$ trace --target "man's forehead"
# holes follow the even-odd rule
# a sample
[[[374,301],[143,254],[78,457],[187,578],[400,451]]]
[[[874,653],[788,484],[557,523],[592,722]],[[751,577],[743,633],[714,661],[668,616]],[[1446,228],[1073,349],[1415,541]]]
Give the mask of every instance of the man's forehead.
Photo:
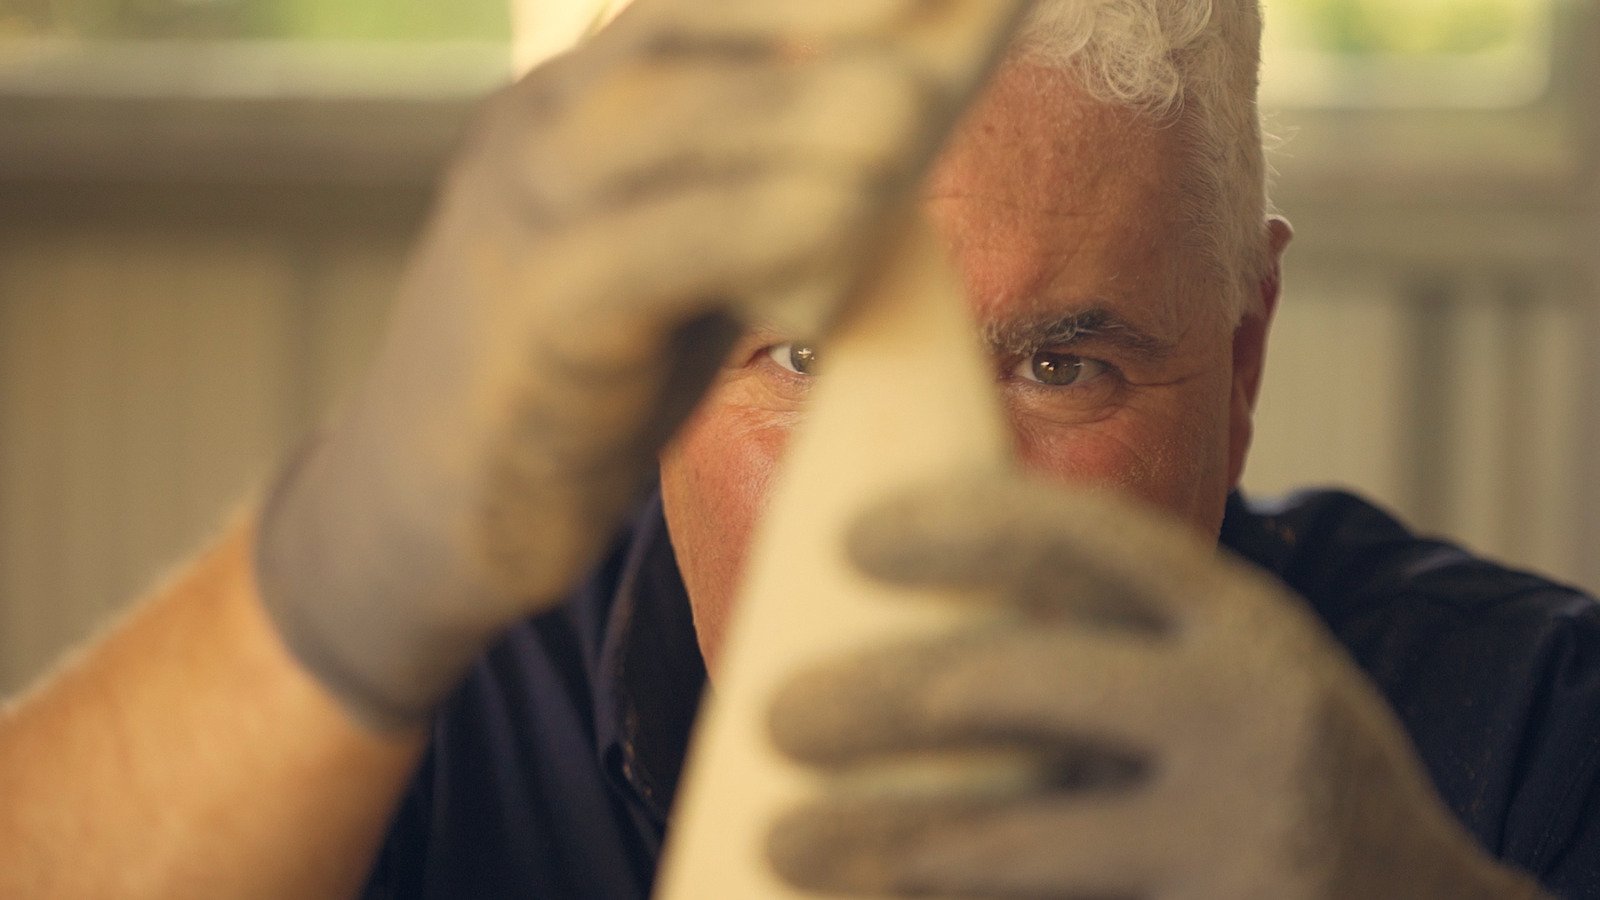
[[[1090,342],[1114,345],[1136,356],[1152,361],[1164,358],[1174,353],[1182,333],[1166,316],[1151,316],[1149,306],[1106,295],[1094,297],[986,307],[974,310],[976,327],[984,344],[997,354],[1010,355],[1026,353],[1045,347]]]
[[[1009,63],[1001,68],[955,130],[925,184],[925,198],[968,195],[976,191],[1026,201],[1037,197],[1038,191],[1093,190],[1110,174],[1133,175],[1153,185],[1167,182],[1170,171],[1168,155],[1181,132],[1134,109],[1098,100],[1087,94],[1073,72],[1026,63]],[[1047,175],[1051,184],[1040,184]]]
[[[1035,335],[1060,325],[1143,333],[1164,341],[1174,340],[1188,326],[1184,312],[1201,279],[1191,277],[1192,262],[1178,233],[1149,210],[1118,208],[1097,216],[1094,212],[1002,209],[981,198],[954,198],[925,207],[944,237],[971,314],[985,334],[1003,343],[1018,343],[1006,336]]]
[[[1004,66],[942,155],[924,188],[924,207],[938,226],[960,272],[972,311],[987,336],[1007,344],[1092,316],[1102,331],[1112,328],[1167,343],[1187,328],[1180,292],[1190,252],[1177,161],[1180,129],[1164,127],[1134,111],[1088,98],[1070,73],[1026,64]]]

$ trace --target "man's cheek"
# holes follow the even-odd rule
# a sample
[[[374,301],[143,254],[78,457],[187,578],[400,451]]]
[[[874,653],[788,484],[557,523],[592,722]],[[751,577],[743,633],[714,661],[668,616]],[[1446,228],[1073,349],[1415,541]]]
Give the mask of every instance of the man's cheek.
[[[711,666],[734,601],[754,530],[765,507],[793,422],[770,412],[717,403],[713,401],[698,413],[663,454],[661,466],[663,500],[674,549],[692,604],[704,654]]]
[[[1219,457],[1218,441],[1204,428],[1178,417],[1125,415],[1076,428],[1012,420],[1018,458],[1024,469],[1042,478],[1063,483],[1104,487],[1142,501],[1196,525],[1202,531],[1211,531],[1226,492],[1218,477],[1212,477],[1213,457]]]
[[[737,513],[740,520],[749,520],[759,513],[781,460],[796,418],[788,413],[719,400],[715,395],[689,422],[664,454],[663,469],[681,469],[693,482],[697,491],[702,492],[726,513]]]
[[[1115,430],[1098,427],[1064,428],[1052,425],[1040,425],[1024,420],[1013,422],[1013,433],[1018,461],[1025,470],[1044,479],[1067,484],[1084,484],[1130,489],[1135,485],[1149,481],[1152,466],[1142,447],[1133,446],[1119,436]]]
[[[725,368],[706,396],[662,453],[663,480],[693,480],[695,492],[712,491],[718,504],[728,502],[731,488],[753,478],[768,479],[776,454],[780,452],[787,426],[782,414],[765,401],[762,379],[747,366],[730,364]],[[748,355],[748,350],[740,349],[739,355]]]

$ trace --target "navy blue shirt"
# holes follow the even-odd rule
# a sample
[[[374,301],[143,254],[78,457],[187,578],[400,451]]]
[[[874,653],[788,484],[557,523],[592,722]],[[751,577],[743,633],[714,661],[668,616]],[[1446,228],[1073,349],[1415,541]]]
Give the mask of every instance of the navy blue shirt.
[[[566,606],[517,626],[483,658],[437,718],[430,749],[395,819],[368,886],[368,898],[647,898],[690,728],[706,676],[658,500],[648,504]],[[1394,706],[1445,801],[1485,848],[1539,878],[1561,897],[1600,897],[1600,607],[1581,592],[1474,558],[1451,544],[1416,537],[1386,514],[1348,493],[1313,491],[1270,505],[1230,498],[1221,544],[1274,574],[1307,600]]]

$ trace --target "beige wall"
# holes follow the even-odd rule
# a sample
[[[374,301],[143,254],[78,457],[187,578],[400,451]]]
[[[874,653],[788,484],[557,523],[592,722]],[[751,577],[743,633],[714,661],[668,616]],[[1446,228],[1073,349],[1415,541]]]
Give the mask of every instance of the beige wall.
[[[1482,553],[1595,589],[1600,587],[1600,569],[1594,549],[1600,541],[1590,510],[1596,502],[1596,348],[1600,348],[1597,307],[1570,274],[1541,277],[1539,273],[1477,272],[1467,268],[1417,281],[1406,269],[1315,259],[1290,267],[1288,295],[1274,333],[1258,419],[1260,428],[1245,483],[1257,492],[1276,493],[1310,485],[1346,486],[1379,500],[1420,530],[1448,535]]]
[[[284,447],[311,422],[369,351],[421,199],[415,191],[382,191],[54,185],[0,190],[6,225],[0,228],[0,687],[14,686],[197,547],[241,498],[258,485]]]

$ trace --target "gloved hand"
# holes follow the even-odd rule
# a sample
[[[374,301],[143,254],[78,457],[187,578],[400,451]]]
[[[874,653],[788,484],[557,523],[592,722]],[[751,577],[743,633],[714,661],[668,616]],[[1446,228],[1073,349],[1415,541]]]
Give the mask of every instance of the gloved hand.
[[[884,240],[937,146],[998,50],[1022,4],[1016,0],[835,0],[801,3],[744,0],[643,0],[584,48],[552,62],[490,101],[458,157],[403,280],[392,325],[370,376],[345,409],[281,476],[258,521],[257,581],[266,605],[295,654],[358,715],[379,726],[426,716],[489,639],[508,623],[552,604],[590,563],[654,469],[656,452],[702,393],[744,322],[760,318],[799,336],[816,333]]]
[[[802,674],[781,692],[772,712],[773,735],[784,752],[835,777],[825,798],[782,819],[769,837],[769,859],[786,881],[820,891],[888,896],[1207,898],[1509,898],[1537,896],[1535,884],[1489,859],[1444,808],[1390,709],[1305,606],[1257,571],[1220,555],[1177,526],[1111,498],[997,477],[969,479],[913,492],[869,512],[849,537],[850,554],[868,574],[896,584],[981,591],[996,605],[986,623],[938,640],[875,649]]]

